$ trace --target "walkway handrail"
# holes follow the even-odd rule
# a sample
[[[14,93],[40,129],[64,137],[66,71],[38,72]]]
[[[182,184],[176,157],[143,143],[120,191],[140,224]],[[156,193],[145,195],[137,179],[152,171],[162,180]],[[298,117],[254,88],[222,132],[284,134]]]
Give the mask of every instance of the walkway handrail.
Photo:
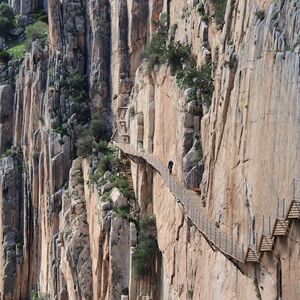
[[[127,154],[142,158],[155,168],[162,176],[170,190],[177,200],[181,202],[185,208],[188,216],[194,224],[199,230],[215,247],[228,256],[237,261],[244,263],[246,257],[243,245],[242,245],[230,238],[218,228],[209,221],[206,217],[202,215],[199,209],[194,202],[191,195],[192,191],[188,190],[171,175],[168,170],[161,161],[155,158],[153,154],[137,151],[134,147],[129,144],[125,144],[122,139],[118,134],[114,134],[112,140],[113,144]]]

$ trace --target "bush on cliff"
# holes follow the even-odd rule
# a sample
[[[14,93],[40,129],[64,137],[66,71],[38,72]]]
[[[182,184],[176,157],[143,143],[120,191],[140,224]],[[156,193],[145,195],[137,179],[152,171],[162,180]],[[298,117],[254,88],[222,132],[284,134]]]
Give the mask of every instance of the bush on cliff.
[[[110,135],[110,133],[103,121],[98,115],[94,115],[87,125],[78,125],[76,129],[77,136],[77,140],[76,144],[77,148],[77,155],[80,156],[87,157],[92,154],[93,148],[98,151],[106,154],[109,153],[107,146]]]
[[[191,49],[189,45],[187,44],[182,44],[182,43],[178,41],[176,42],[170,42],[166,48],[165,54],[164,55],[166,59],[166,61],[171,67],[171,72],[174,73],[182,68],[182,64],[189,59],[189,58],[191,54]]]
[[[260,21],[262,21],[265,17],[265,12],[262,10],[258,10],[255,14],[256,18]]]
[[[0,51],[0,62],[5,63],[7,63],[10,59],[11,57],[9,52],[7,51]]]
[[[213,16],[217,25],[222,26],[224,23],[224,19],[226,10],[227,0],[210,0],[211,4],[212,3],[214,11],[214,15]]]
[[[26,42],[27,50],[29,50],[33,41],[37,40],[46,41],[48,34],[48,26],[46,23],[39,21],[38,21],[33,24],[27,26],[25,30],[26,36]]]
[[[94,140],[92,136],[88,135],[84,135],[78,139],[76,144],[77,148],[77,154],[78,156],[87,157],[92,154],[93,144]]]
[[[204,103],[210,104],[212,96],[214,90],[214,86],[212,76],[212,67],[210,64],[202,66],[201,68],[197,68],[195,61],[190,63],[184,69],[178,72],[176,76],[176,81],[179,87],[183,89],[190,89],[188,97],[188,101],[200,101]],[[197,98],[199,98],[198,91],[201,96],[201,100]]]
[[[194,100],[201,103],[206,103],[210,104],[214,88],[212,76],[212,68],[210,64],[205,65],[200,68],[197,67],[196,61],[191,54],[191,49],[190,45],[182,43],[179,41],[174,42],[174,37],[171,37],[168,43],[168,33],[167,20],[163,21],[159,22],[158,30],[153,36],[148,46],[144,52],[142,57],[147,58],[148,62],[148,67],[151,71],[155,64],[160,65],[166,63],[171,66],[171,73],[176,76],[176,81],[179,87],[186,90],[190,88],[188,95],[188,100],[190,101]],[[217,9],[218,7],[218,13],[222,13],[219,10],[226,8],[226,0],[224,5],[224,1],[211,0]]]
[[[155,64],[159,65],[165,63],[165,59],[164,54],[166,51],[166,46],[168,35],[167,17],[164,13],[159,20],[158,25],[157,32],[153,34],[152,38],[149,44],[144,51],[141,56],[142,59],[146,58],[148,60],[149,64],[149,68],[153,68]]]
[[[153,217],[149,217],[145,216],[140,222],[138,240],[138,244],[133,254],[133,268],[137,277],[140,278],[149,275],[155,262],[155,257],[158,252],[158,248],[157,241],[155,235],[155,220]]]
[[[1,4],[0,2],[0,35],[4,37],[6,37],[9,35],[9,31],[15,27],[15,15],[11,6],[6,3],[2,2]]]
[[[10,55],[12,59],[23,59],[25,55],[26,50],[26,46],[24,42],[12,42],[14,43],[10,43],[9,48],[8,47],[7,51]]]
[[[86,91],[87,87],[87,77],[78,71],[75,72],[70,74],[67,79],[67,83],[70,88],[75,91],[82,91],[82,90]]]

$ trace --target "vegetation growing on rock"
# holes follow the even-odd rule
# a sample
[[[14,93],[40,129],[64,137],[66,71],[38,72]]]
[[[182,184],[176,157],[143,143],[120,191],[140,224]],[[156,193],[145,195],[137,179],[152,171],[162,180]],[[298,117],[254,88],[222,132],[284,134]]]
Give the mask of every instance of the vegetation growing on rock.
[[[165,57],[164,55],[166,51],[166,45],[168,36],[167,15],[163,14],[160,19],[159,23],[158,24],[157,32],[153,34],[151,41],[142,54],[141,58],[145,58],[148,60],[148,64],[150,69],[153,69],[154,65],[158,64],[159,65],[165,63]]]
[[[4,47],[6,51],[1,51],[1,61],[5,63],[12,59],[16,60],[24,58],[26,51],[30,50],[32,42],[38,40],[45,42],[48,35],[48,31],[47,16],[44,11],[37,12],[35,22],[26,26],[19,22],[19,16],[16,16],[12,8],[9,4],[2,2],[0,5],[0,36],[5,39],[5,46]],[[9,55],[8,57],[7,52]]]
[[[206,12],[204,3],[198,3],[197,7],[197,11],[200,16],[202,21],[208,23],[213,19],[214,19],[218,29],[221,29],[224,23],[224,19],[226,10],[227,2],[226,0],[206,0],[207,3],[211,5],[213,11],[212,13],[208,13]]]
[[[87,157],[92,154],[93,148],[98,151],[102,151],[106,152],[107,146],[107,141],[109,138],[109,132],[105,128],[101,119],[97,116],[93,116],[90,122],[85,125],[78,125],[76,130],[78,138],[76,143],[77,149],[77,156]]]
[[[138,243],[136,248],[133,254],[133,268],[137,277],[141,278],[149,275],[154,265],[156,255],[158,251],[158,247],[156,237],[156,223],[154,217],[144,216],[146,217],[142,218],[139,224],[139,228]]]
[[[256,11],[255,15],[258,20],[261,21],[265,18],[265,12],[263,10],[260,10]]]
[[[184,44],[178,41],[175,42],[172,40],[167,43],[168,31],[166,27],[166,22],[163,17],[159,24],[158,30],[154,35],[149,45],[141,56],[148,59],[148,67],[152,70],[155,64],[160,65],[166,63],[171,66],[171,73],[176,76],[176,81],[179,87],[183,89],[190,89],[188,96],[188,100],[190,101],[194,100],[199,102],[199,104],[206,103],[210,105],[214,87],[212,76],[212,68],[211,64],[206,64],[199,68],[197,66],[195,58],[191,55],[191,48],[188,44]]]
[[[3,2],[1,3],[0,4],[0,35],[4,37],[6,37],[9,35],[9,31],[15,27],[15,15],[12,8],[9,4]]]
[[[42,41],[46,41],[48,34],[48,25],[45,23],[41,21],[37,21],[37,22],[27,26],[25,30],[26,34],[26,46],[27,50],[29,50],[33,41],[38,40]]]
[[[0,51],[0,62],[5,63],[6,63],[10,60],[11,56],[9,52],[10,51]]]
[[[211,3],[213,7],[214,12],[213,16],[215,20],[217,25],[222,26],[224,23],[224,18],[226,10],[227,2],[227,0],[209,0]]]
[[[26,52],[26,46],[25,42],[13,42],[9,44],[9,47],[7,51],[12,59],[23,59]]]

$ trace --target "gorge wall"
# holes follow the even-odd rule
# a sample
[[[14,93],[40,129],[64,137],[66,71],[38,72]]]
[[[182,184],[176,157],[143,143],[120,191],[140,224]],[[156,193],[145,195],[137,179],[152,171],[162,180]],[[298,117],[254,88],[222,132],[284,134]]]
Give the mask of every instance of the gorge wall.
[[[0,59],[0,212],[0,298],[4,300],[29,299],[143,299],[300,299],[300,246],[300,221],[291,222],[288,234],[275,240],[273,250],[262,255],[259,262],[242,264],[225,255],[204,237],[187,216],[185,208],[170,191],[163,177],[143,159],[123,154],[104,141],[118,135],[140,153],[152,153],[166,168],[170,160],[174,161],[173,175],[188,188],[197,189],[199,208],[216,227],[247,248],[253,240],[252,230],[260,236],[266,226],[266,217],[276,218],[279,210],[287,207],[300,186],[294,179],[300,177],[300,159],[298,154],[300,145],[300,69],[300,3],[296,0],[230,0],[226,1],[202,0],[67,0],[29,1],[7,1],[20,16],[20,33],[10,33],[23,42],[25,27],[37,21],[37,10],[47,11],[49,32],[47,39],[34,38],[23,58]],[[1,53],[10,48],[10,37],[2,36]]]

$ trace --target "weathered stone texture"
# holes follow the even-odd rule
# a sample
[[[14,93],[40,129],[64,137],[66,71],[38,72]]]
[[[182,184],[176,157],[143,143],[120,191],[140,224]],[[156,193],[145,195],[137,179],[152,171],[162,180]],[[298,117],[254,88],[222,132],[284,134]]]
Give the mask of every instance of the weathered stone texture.
[[[137,199],[133,206],[135,214],[156,216],[159,251],[152,275],[139,281],[132,271],[132,254],[138,241],[138,225],[121,218],[116,211],[130,202],[108,179],[116,174],[104,173],[104,183],[97,187],[89,182],[101,156],[94,155],[91,159],[75,159],[75,128],[80,116],[87,119],[93,114],[98,114],[108,134],[116,127],[126,129],[130,143],[139,150],[152,153],[166,165],[170,159],[174,161],[173,173],[180,180],[191,185],[191,172],[197,169],[197,185],[202,178],[200,202],[204,212],[223,230],[241,243],[247,244],[249,227],[254,217],[256,229],[262,229],[262,215],[274,216],[278,199],[290,201],[292,196],[292,180],[300,174],[299,145],[299,105],[300,4],[297,0],[228,1],[223,29],[211,20],[208,24],[196,9],[204,1],[207,13],[212,14],[212,7],[207,1],[183,0],[162,1],[112,0],[53,0],[45,1],[15,0],[10,2],[25,24],[31,20],[36,9],[48,6],[49,24],[49,43],[34,41],[23,62],[0,63],[0,155],[6,153],[0,162],[0,298],[4,300],[30,299],[35,292],[51,299],[100,299],[111,300],[128,299],[120,293],[128,288],[131,299],[253,299],[259,295],[263,299],[297,299],[299,295],[299,222],[292,223],[288,237],[277,240],[273,254],[264,254],[258,266],[245,266],[242,273],[234,264],[208,244],[187,218],[182,207],[174,198],[157,172],[138,159],[131,163],[133,183]],[[199,66],[212,60],[215,89],[211,107],[196,105],[195,101],[186,101],[192,89],[180,90],[168,65],[156,66],[149,71],[146,61],[141,62],[140,56],[156,28],[161,12],[168,12],[170,25],[177,25],[173,39],[189,44]],[[75,72],[87,79],[87,98],[79,104],[67,82]],[[202,142],[203,158],[199,159],[198,134]],[[0,49],[4,49],[5,41],[0,40]],[[117,124],[117,119],[122,119],[123,125]],[[109,193],[110,199],[104,196],[105,191]],[[256,14],[264,10],[264,16]]]

